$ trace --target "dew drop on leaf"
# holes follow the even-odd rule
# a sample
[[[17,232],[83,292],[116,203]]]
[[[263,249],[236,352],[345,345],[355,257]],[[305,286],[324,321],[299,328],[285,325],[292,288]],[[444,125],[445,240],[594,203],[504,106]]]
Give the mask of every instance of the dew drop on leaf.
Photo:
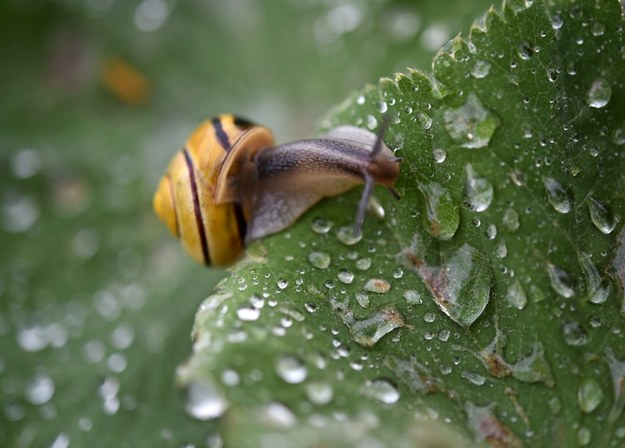
[[[430,183],[420,183],[419,188],[422,193],[425,200],[426,213],[423,216],[423,224],[426,231],[432,236],[440,240],[448,240],[453,237],[458,227],[460,220],[460,213],[458,205],[451,195],[448,189],[435,182]]]
[[[325,269],[329,267],[331,262],[331,258],[330,255],[324,252],[313,251],[308,254],[308,260],[311,265],[316,268],[321,269]]]
[[[515,279],[508,287],[506,294],[506,298],[509,306],[516,308],[520,310],[524,308],[527,304],[527,297],[524,289],[519,280]]]
[[[611,290],[611,286],[608,277],[602,278],[597,268],[588,254],[584,252],[579,252],[578,258],[584,272],[586,281],[586,291],[588,300],[592,303],[601,304],[607,300]]]
[[[477,60],[473,66],[472,71],[471,69],[471,74],[474,78],[479,79],[485,78],[489,73],[491,68],[491,64],[486,61],[481,60]]]
[[[572,195],[556,180],[550,177],[544,177],[543,182],[547,194],[547,198],[552,207],[558,212],[564,214],[568,213],[572,209],[573,203]]]
[[[352,312],[346,309],[340,312],[340,316],[344,323],[348,327],[353,340],[360,345],[368,348],[372,347],[383,337],[392,331],[405,325],[404,319],[398,311],[392,306],[388,306],[377,310],[366,319],[359,320],[354,317]]]
[[[603,392],[599,383],[593,379],[584,379],[581,384],[578,390],[578,403],[582,412],[587,413],[593,412],[601,402],[603,398]]]
[[[468,204],[474,211],[479,212],[485,211],[491,204],[493,197],[493,186],[486,178],[478,176],[470,163],[465,166],[466,176],[465,190],[466,194],[466,200]]]
[[[356,232],[352,226],[344,226],[337,229],[336,234],[338,240],[342,243],[349,246],[354,245],[359,242],[362,238],[362,232]]]
[[[55,384],[51,377],[42,373],[38,373],[26,384],[25,396],[30,403],[34,405],[42,405],[48,402],[54,394],[55,390]]]
[[[400,393],[396,386],[386,379],[377,379],[366,382],[362,390],[365,395],[380,401],[381,402],[387,404],[394,404],[400,399]]]
[[[514,232],[518,229],[520,225],[519,220],[519,215],[517,211],[512,208],[508,208],[504,213],[502,220],[503,225],[509,232]]]
[[[351,284],[354,278],[354,273],[348,270],[342,270],[337,274],[338,280],[345,284]]]
[[[445,150],[441,148],[434,148],[432,151],[432,155],[435,162],[439,164],[444,162],[447,156],[447,154]]]
[[[555,292],[562,296],[562,297],[569,298],[573,296],[575,292],[573,280],[569,273],[562,269],[548,262],[547,267],[547,272],[549,277],[550,283]]]
[[[287,355],[279,358],[275,367],[276,372],[281,379],[290,384],[297,384],[302,382],[306,379],[308,372],[306,367],[299,357]]]
[[[334,391],[332,385],[328,383],[324,382],[311,382],[306,385],[305,390],[307,399],[313,404],[318,405],[324,405],[329,404],[332,400],[334,395]]]
[[[587,92],[586,101],[589,106],[595,108],[601,108],[605,107],[608,103],[610,99],[612,91],[611,86],[608,81],[603,78],[597,78],[592,84]]]
[[[472,149],[486,147],[489,143],[496,129],[500,125],[500,120],[490,111],[484,107],[479,99],[474,93],[470,93],[465,103],[458,108],[445,110],[443,118],[445,123],[446,130],[454,141],[462,147]]]
[[[606,234],[610,234],[616,226],[618,220],[612,213],[608,206],[605,205],[590,195],[586,200],[586,203],[589,209],[591,220],[597,229]]]
[[[567,345],[574,346],[581,346],[586,344],[588,338],[586,332],[580,324],[576,322],[568,322],[562,325],[562,333],[565,341]]]
[[[228,406],[228,402],[222,397],[212,382],[208,380],[192,380],[187,387],[187,399],[185,409],[190,416],[199,420],[208,420],[218,418],[224,413]]]
[[[384,294],[390,291],[391,286],[389,282],[383,279],[377,278],[372,278],[367,281],[363,287],[365,291],[371,292],[379,294]]]
[[[325,234],[329,232],[332,226],[330,222],[326,220],[319,218],[315,218],[312,222],[311,227],[314,232],[320,234]]]

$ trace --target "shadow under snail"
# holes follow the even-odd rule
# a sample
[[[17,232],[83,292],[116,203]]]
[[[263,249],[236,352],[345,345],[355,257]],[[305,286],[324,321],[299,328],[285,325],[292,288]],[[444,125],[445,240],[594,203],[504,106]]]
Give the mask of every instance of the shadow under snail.
[[[268,129],[232,115],[221,115],[216,118],[203,122],[188,139],[184,148],[175,154],[158,186],[153,202],[155,212],[191,256],[199,263],[220,266],[229,265],[239,258],[245,246],[252,241],[287,228],[323,197],[339,195],[360,184],[365,183],[355,222],[355,231],[359,232],[364,219],[366,205],[376,183],[386,187],[398,198],[393,186],[399,175],[399,159],[382,141],[387,123],[385,119],[377,135],[367,130],[351,126],[339,126],[317,139],[301,140],[276,146],[271,133]]]

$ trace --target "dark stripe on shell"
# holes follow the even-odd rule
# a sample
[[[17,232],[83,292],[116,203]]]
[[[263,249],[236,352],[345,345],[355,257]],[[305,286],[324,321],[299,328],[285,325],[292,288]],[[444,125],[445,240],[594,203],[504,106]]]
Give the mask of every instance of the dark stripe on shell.
[[[235,116],[234,115],[233,120],[233,121],[236,126],[241,128],[246,129],[250,128],[256,125],[255,123],[247,119],[241,117]]]
[[[247,225],[241,204],[235,203],[233,204],[234,214],[235,218],[240,238],[241,241],[244,241],[246,235],[247,229]]]
[[[229,152],[231,148],[231,143],[230,145],[229,139],[226,133],[223,128],[221,121],[218,117],[212,120],[214,128],[216,137],[223,149],[227,152]]]
[[[210,259],[206,235],[202,217],[194,169],[192,160],[186,147],[183,151],[189,174],[191,189],[193,200],[193,204],[195,217],[200,239],[204,261],[206,265],[210,265]]]

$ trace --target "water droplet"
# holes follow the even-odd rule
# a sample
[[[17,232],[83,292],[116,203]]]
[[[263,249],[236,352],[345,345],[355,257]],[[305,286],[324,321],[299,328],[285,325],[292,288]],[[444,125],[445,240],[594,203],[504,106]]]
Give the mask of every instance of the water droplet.
[[[565,298],[569,298],[573,296],[575,292],[574,287],[574,283],[572,278],[569,273],[562,269],[548,262],[547,269],[550,282],[553,289],[560,295]]]
[[[603,35],[605,31],[605,27],[602,23],[598,22],[594,22],[591,27],[591,33],[596,37],[601,36]]]
[[[519,218],[519,214],[512,208],[508,208],[504,213],[502,220],[502,222],[506,229],[511,232],[515,232],[520,227]]]
[[[536,52],[535,48],[528,42],[522,42],[517,46],[517,50],[519,57],[523,60],[529,60]]]
[[[312,230],[316,233],[321,234],[327,234],[330,230],[332,226],[332,223],[326,220],[319,218],[315,218],[312,223],[311,226]]]
[[[446,158],[447,154],[445,150],[441,148],[436,148],[432,149],[432,155],[435,162],[440,164],[444,162]]]
[[[384,379],[377,379],[375,380],[366,382],[363,388],[363,393],[370,397],[378,400],[386,404],[394,404],[399,400],[400,396],[399,389],[388,380]]]
[[[281,403],[270,403],[263,409],[262,416],[262,420],[268,427],[287,428],[294,426],[297,422],[297,418],[293,412],[288,407]],[[282,443],[277,444],[271,442],[266,446],[286,446],[281,444]]]
[[[232,387],[239,385],[240,381],[240,379],[239,374],[235,371],[231,369],[226,369],[222,372],[221,377],[222,383],[227,386]]]
[[[433,122],[432,118],[428,115],[422,112],[421,111],[418,115],[418,121],[422,129],[427,130],[431,128]]]
[[[461,376],[473,384],[477,386],[481,386],[485,384],[486,378],[478,373],[474,372],[464,371],[466,372],[462,372]]]
[[[619,146],[625,144],[625,130],[622,128],[619,128],[615,129],[612,136],[612,142]]]
[[[385,294],[390,290],[391,286],[389,282],[383,279],[373,278],[368,280],[365,284],[363,288],[366,291],[381,294]]]
[[[573,205],[573,199],[571,194],[556,180],[550,177],[544,177],[543,182],[547,194],[547,198],[552,207],[558,212],[564,214],[569,213]]]
[[[28,149],[24,149],[17,152],[12,159],[12,170],[15,177],[19,179],[24,179],[33,177],[40,171],[42,164],[38,151],[30,148]]]
[[[329,254],[321,252],[314,251],[308,254],[308,260],[313,267],[320,269],[324,269],[328,268],[331,262],[331,258]]]
[[[605,205],[591,196],[587,196],[586,203],[589,209],[591,220],[598,230],[605,234],[610,234],[616,226],[618,219],[614,216],[609,208]]]
[[[509,306],[516,308],[520,310],[526,307],[527,301],[527,297],[524,289],[518,279],[515,279],[509,286],[506,293],[506,298],[508,302]]]
[[[288,287],[288,282],[286,279],[282,278],[277,281],[277,287],[281,290],[283,290]]]
[[[600,304],[604,303],[607,299],[611,290],[611,286],[608,277],[602,278],[598,270],[592,261],[591,257],[587,254],[581,251],[578,256],[579,261],[584,271],[586,282],[587,297],[591,303]]]
[[[276,372],[281,379],[290,384],[297,384],[303,382],[306,378],[308,374],[307,368],[299,358],[294,356],[283,356],[276,362]]]
[[[349,246],[354,245],[359,242],[362,238],[362,232],[355,232],[353,226],[344,226],[337,229],[336,235],[339,241],[344,244]]]
[[[26,232],[33,227],[39,218],[40,214],[39,204],[33,198],[23,195],[5,195],[2,207],[2,226],[5,231],[12,233]]]
[[[562,325],[562,331],[564,339],[567,344],[571,346],[581,346],[586,344],[588,338],[586,332],[580,324],[576,322],[569,322]]]
[[[332,401],[334,394],[333,388],[330,384],[323,382],[311,382],[307,384],[305,389],[308,400],[312,403],[316,405],[324,405],[328,404]]]
[[[371,258],[367,257],[363,258],[361,258],[356,261],[356,267],[360,270],[366,271],[367,270],[371,267],[372,262]]]
[[[356,100],[357,104],[362,105],[365,103],[365,96],[363,95],[359,95]]]
[[[497,228],[495,224],[489,224],[486,231],[487,238],[490,240],[494,240],[496,238],[497,234]],[[505,214],[504,217],[505,219]]]
[[[415,305],[421,304],[422,300],[421,296],[417,291],[413,290],[408,290],[404,292],[403,296],[408,304]]]
[[[587,93],[586,101],[589,106],[595,108],[601,108],[605,107],[608,103],[610,99],[612,91],[611,86],[608,81],[603,78],[597,78],[592,84],[589,89]]]
[[[369,297],[367,294],[360,292],[355,293],[355,297],[357,301],[361,307],[366,308],[368,307],[370,302]]]
[[[582,412],[589,413],[593,412],[601,402],[603,398],[603,392],[600,385],[595,379],[584,379],[578,390],[578,403]]]
[[[404,320],[400,313],[393,307],[389,306],[375,311],[372,315],[365,319],[361,320],[355,319],[352,312],[345,309],[340,313],[340,317],[348,328],[354,341],[360,345],[369,348],[374,346],[381,338],[395,329],[403,327],[405,324]]]
[[[34,405],[42,405],[48,402],[54,394],[55,390],[55,383],[47,374],[39,373],[30,380],[26,386],[25,395],[29,402]]]
[[[476,436],[476,442],[483,444],[493,444],[490,446],[520,447],[524,445],[510,428],[506,426],[503,422],[499,420],[494,412],[495,401],[485,406],[478,406],[468,401],[465,406],[466,414],[468,418],[468,427],[472,429]]]
[[[60,433],[52,443],[49,448],[68,448],[70,445],[71,440],[69,435],[65,433]]]
[[[465,148],[479,148],[486,147],[494,133],[495,129],[499,126],[500,121],[494,114],[484,107],[478,98],[474,93],[469,93],[466,103],[455,109],[449,109],[445,110],[444,115],[445,126],[452,139],[461,146]]]
[[[461,326],[468,327],[481,315],[489,301],[491,288],[494,283],[492,268],[487,257],[475,248],[466,243],[458,249],[443,251],[442,256],[443,262],[442,266],[429,266],[418,251],[419,247],[415,244],[412,248],[403,252],[406,267],[414,269],[419,275],[430,292],[439,308],[450,318]]]
[[[589,445],[592,439],[592,434],[589,428],[585,427],[581,427],[578,431],[578,440],[579,446],[585,446]]]
[[[222,397],[213,383],[208,380],[204,379],[202,380],[192,380],[187,387],[187,401],[185,406],[185,410],[190,416],[199,420],[208,420],[220,417],[228,407],[228,402]]]
[[[564,22],[563,21],[560,15],[556,14],[551,17],[552,28],[555,30],[559,30],[563,25]]]
[[[423,224],[426,231],[432,236],[440,240],[448,240],[453,237],[459,225],[460,219],[460,211],[457,203],[453,198],[448,189],[437,183],[434,182],[430,183],[419,183],[419,188],[422,193],[425,200],[426,213],[423,216]]]
[[[474,65],[471,71],[471,74],[474,78],[479,79],[485,78],[489,73],[491,68],[491,64],[486,61],[481,60],[477,60]]]
[[[375,130],[378,124],[376,117],[372,115],[368,115],[367,118],[367,128],[370,130]]]
[[[512,376],[520,381],[530,383],[543,382],[549,387],[553,387],[555,381],[549,364],[545,356],[543,345],[539,342],[535,342],[532,353],[528,356],[520,359],[514,364],[509,366]]]
[[[388,109],[388,106],[386,102],[384,101],[379,101],[377,104],[378,109],[380,113],[384,114]]]
[[[236,313],[238,318],[243,321],[253,321],[257,320],[260,316],[260,310],[256,308],[249,306],[244,306],[237,309]]]
[[[351,284],[354,278],[354,274],[350,271],[346,270],[341,270],[337,275],[338,279],[343,283],[347,284]]]
[[[479,177],[470,163],[466,165],[465,169],[467,177],[465,185],[466,199],[468,204],[474,211],[479,212],[485,211],[491,204],[493,197],[493,187],[489,181],[483,177]]]
[[[497,257],[502,259],[506,257],[508,252],[507,245],[505,241],[501,240],[498,244],[495,250],[495,254]]]

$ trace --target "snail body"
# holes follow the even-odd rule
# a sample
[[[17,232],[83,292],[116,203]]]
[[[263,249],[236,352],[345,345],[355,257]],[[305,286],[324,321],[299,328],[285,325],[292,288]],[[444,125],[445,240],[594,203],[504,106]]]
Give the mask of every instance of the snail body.
[[[366,205],[375,183],[383,185],[396,195],[392,188],[399,174],[399,160],[382,141],[382,136],[353,126],[339,126],[318,139],[301,140],[276,146],[268,129],[230,115],[223,115],[202,123],[188,140],[186,146],[175,155],[159,185],[154,197],[154,210],[197,262],[209,265],[229,265],[238,258],[246,245],[252,241],[287,228],[306,211],[324,197],[340,195],[361,183],[365,184],[355,224],[358,230],[363,221]]]

